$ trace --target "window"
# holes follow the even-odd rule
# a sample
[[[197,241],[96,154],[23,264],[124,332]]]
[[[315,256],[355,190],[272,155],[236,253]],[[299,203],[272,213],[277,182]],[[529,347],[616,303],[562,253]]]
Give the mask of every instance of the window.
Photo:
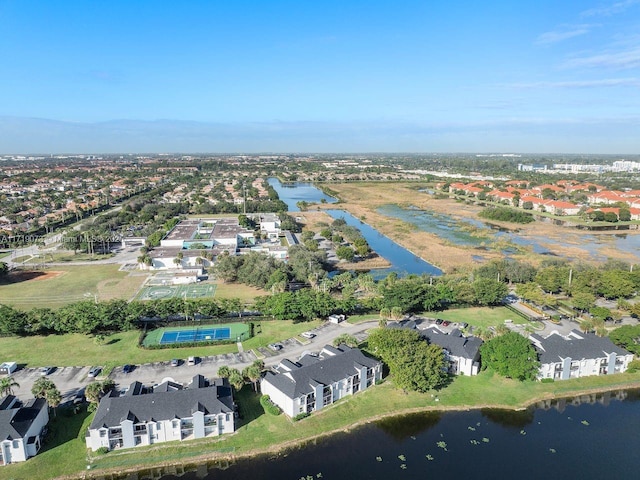
[[[158,422],[156,425],[156,430],[160,431],[161,429],[162,431],[162,423]]]
[[[173,420],[172,424],[173,426],[173,428],[179,428],[180,424],[180,421],[178,420]]]
[[[20,447],[20,443],[19,440],[13,440],[13,447],[14,449],[18,449]]]
[[[107,435],[107,431],[103,429],[101,429],[100,432],[100,437],[106,437]]]

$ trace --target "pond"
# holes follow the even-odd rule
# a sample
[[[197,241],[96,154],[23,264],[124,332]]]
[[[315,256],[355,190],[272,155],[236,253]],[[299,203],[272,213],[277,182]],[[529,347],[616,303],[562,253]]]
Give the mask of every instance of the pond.
[[[336,203],[336,199],[326,194],[312,184],[303,182],[296,182],[283,184],[276,178],[269,178],[268,182],[276,191],[280,199],[287,204],[289,211],[297,212],[301,210],[296,204],[301,201],[305,201],[309,203],[320,203],[324,200],[327,203]]]
[[[177,476],[165,475],[163,480],[180,478],[184,480],[287,479],[322,478],[327,480],[340,479],[421,479],[429,478],[452,479],[506,479],[511,478],[538,480],[543,478],[568,479],[637,478],[640,462],[637,453],[640,448],[640,391],[630,390],[588,395],[571,399],[549,401],[521,411],[487,409],[459,412],[413,414],[392,418],[361,427],[351,432],[328,437],[280,455],[259,457],[240,461],[221,471],[209,464],[208,474],[203,464],[197,472]]]

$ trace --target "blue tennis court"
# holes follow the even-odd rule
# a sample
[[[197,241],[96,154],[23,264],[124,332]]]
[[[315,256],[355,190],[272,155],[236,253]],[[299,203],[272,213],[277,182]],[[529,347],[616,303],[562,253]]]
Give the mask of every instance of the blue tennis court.
[[[177,330],[168,330],[163,333],[159,343],[164,344],[208,341],[223,340],[227,340],[231,338],[230,332],[230,328],[201,328],[203,329]]]

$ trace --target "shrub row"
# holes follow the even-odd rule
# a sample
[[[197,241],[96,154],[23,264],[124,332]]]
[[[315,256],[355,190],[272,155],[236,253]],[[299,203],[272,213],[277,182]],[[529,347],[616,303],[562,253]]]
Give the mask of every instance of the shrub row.
[[[273,403],[270,399],[269,395],[263,395],[260,399],[260,403],[266,413],[276,416],[281,414],[281,409]]]

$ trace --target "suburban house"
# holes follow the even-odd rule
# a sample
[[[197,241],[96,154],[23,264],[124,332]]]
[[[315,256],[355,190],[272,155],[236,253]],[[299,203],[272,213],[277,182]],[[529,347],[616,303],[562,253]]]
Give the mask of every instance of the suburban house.
[[[529,337],[538,353],[540,367],[538,375],[538,379],[549,378],[560,380],[587,376],[620,373],[626,371],[629,364],[633,359],[633,354],[613,344],[609,338],[596,336],[590,333],[583,333],[573,329],[568,335],[564,336],[555,331],[545,338],[534,334]]]
[[[326,345],[318,356],[306,355],[296,362],[285,359],[276,367],[277,373],[269,371],[261,381],[261,390],[263,394],[268,395],[273,403],[282,409],[284,413],[291,417],[304,413],[311,413],[333,403],[342,398],[368,388],[382,378],[382,365],[380,361],[367,357],[358,349],[342,345],[338,348]]]
[[[171,441],[179,441],[216,436],[235,431],[234,405],[231,387],[226,379],[216,379],[211,382],[197,374],[187,388],[172,382],[165,382],[153,388],[146,388],[139,382],[133,382],[123,395],[115,391],[101,400],[95,416],[86,435],[86,445],[94,451],[104,447],[110,450]]]
[[[449,364],[449,373],[457,375],[478,375],[480,364],[480,347],[483,342],[480,338],[473,336],[464,337],[460,330],[454,329],[448,334],[433,326],[419,331],[422,337],[426,339],[428,343],[437,345],[443,348],[445,359]]]
[[[36,455],[40,449],[45,428],[49,420],[47,401],[41,398],[29,400],[25,405],[12,395],[7,395],[0,403],[0,465],[25,461],[29,458]]]

